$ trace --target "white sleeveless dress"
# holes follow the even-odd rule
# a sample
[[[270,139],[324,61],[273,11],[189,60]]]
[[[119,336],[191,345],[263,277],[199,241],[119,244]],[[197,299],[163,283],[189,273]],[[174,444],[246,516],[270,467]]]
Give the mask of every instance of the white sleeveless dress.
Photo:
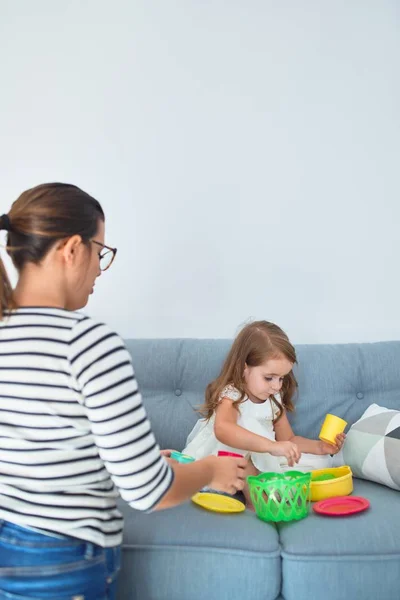
[[[293,467],[289,467],[284,457],[275,457],[268,453],[245,452],[241,449],[230,447],[220,442],[216,437],[214,431],[215,413],[209,420],[203,419],[198,420],[187,439],[185,447],[182,452],[197,459],[203,458],[210,455],[217,455],[218,451],[223,450],[239,453],[252,460],[255,467],[261,472],[280,472],[291,469],[306,471],[331,467],[332,462],[331,456],[320,456],[309,454],[302,454],[300,462]],[[236,424],[256,434],[275,441],[275,434],[273,422],[279,412],[278,407],[270,400],[260,403],[254,403],[246,395],[244,401],[238,405],[239,416]],[[242,394],[232,385],[227,385],[220,395],[220,399],[226,397],[234,401],[238,400]],[[278,394],[274,397],[281,403],[280,395]]]

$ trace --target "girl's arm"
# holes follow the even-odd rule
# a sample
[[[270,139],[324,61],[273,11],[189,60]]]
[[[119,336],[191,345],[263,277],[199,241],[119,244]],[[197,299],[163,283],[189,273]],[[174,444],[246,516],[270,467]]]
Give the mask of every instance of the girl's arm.
[[[238,409],[234,406],[232,401],[228,398],[222,398],[217,407],[214,428],[215,435],[220,442],[231,447],[251,452],[268,452],[273,442],[264,437],[251,432],[237,424],[239,413]]]
[[[238,410],[229,398],[222,398],[217,407],[214,428],[214,432],[217,439],[222,443],[228,446],[250,452],[270,453],[275,456],[285,456],[291,465],[299,461],[300,453],[296,444],[291,441],[276,442],[262,436],[256,434],[238,425],[237,421],[239,414]]]
[[[274,427],[277,441],[290,441],[296,444],[302,453],[308,453],[317,455],[336,454],[342,448],[345,438],[345,434],[339,434],[336,439],[338,445],[332,445],[320,440],[313,440],[299,436],[295,436],[288,419],[285,411],[280,419],[275,423]]]

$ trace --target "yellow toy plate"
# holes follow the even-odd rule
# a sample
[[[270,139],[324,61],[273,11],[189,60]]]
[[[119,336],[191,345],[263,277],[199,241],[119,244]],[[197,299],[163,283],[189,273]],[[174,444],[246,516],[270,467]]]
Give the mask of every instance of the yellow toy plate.
[[[208,510],[220,513],[239,513],[245,511],[245,505],[237,499],[223,495],[205,492],[201,492],[196,494],[192,497],[192,501],[199,506]]]

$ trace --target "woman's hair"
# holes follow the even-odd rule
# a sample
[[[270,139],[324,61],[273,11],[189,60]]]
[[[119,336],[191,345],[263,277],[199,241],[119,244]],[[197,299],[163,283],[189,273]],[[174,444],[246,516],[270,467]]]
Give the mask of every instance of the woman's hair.
[[[99,202],[76,186],[62,183],[50,183],[37,186],[22,193],[13,204],[9,213],[0,217],[0,230],[7,230],[6,249],[19,273],[27,263],[39,264],[55,242],[76,235],[80,235],[83,242],[88,246],[98,230],[99,220],[104,221],[104,213]],[[2,260],[0,258],[0,320],[5,310],[15,308],[16,304],[13,295],[13,291]]]
[[[220,375],[206,387],[205,402],[200,411],[205,418],[210,419],[219,402],[221,394],[226,386],[232,384],[242,395],[233,405],[237,406],[244,401],[246,393],[244,378],[245,366],[253,367],[258,366],[271,359],[285,358],[294,365],[297,361],[295,350],[285,333],[275,324],[265,321],[256,321],[245,326],[240,332],[236,338],[223,365]],[[292,400],[297,388],[297,382],[292,371],[284,377],[281,393],[282,406],[274,396],[270,397],[280,411],[275,422],[282,416],[284,410],[293,411],[294,407]]]

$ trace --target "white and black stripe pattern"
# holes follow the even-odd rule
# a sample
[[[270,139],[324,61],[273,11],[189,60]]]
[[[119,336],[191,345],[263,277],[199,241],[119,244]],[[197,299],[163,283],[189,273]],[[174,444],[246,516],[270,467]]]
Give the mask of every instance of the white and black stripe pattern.
[[[156,505],[170,487],[173,477],[172,471],[160,453],[144,409],[129,355],[122,340],[104,324],[98,323],[80,313],[51,308],[19,308],[6,316],[0,324],[0,518],[25,526],[68,535],[93,542],[106,548],[121,544],[123,520],[115,505],[118,492],[133,508],[148,511]]]

